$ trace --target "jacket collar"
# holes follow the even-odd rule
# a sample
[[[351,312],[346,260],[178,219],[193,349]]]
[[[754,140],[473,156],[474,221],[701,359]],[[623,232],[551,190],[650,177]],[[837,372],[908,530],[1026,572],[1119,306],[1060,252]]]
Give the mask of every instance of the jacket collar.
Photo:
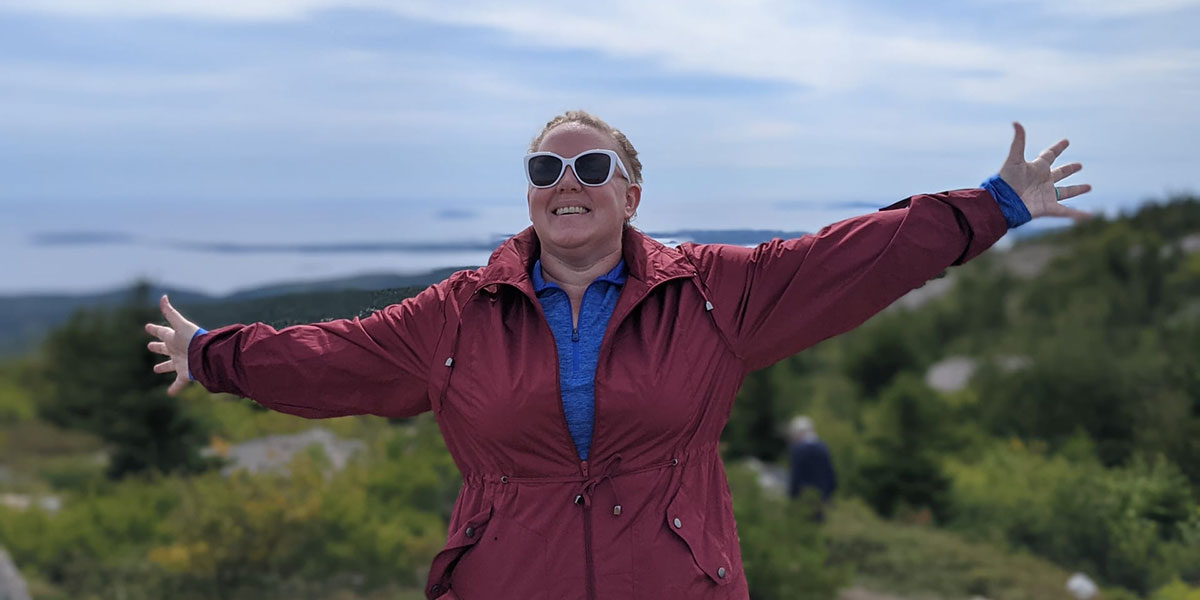
[[[650,287],[671,278],[694,275],[696,271],[679,250],[667,247],[631,226],[625,228],[622,235],[622,251],[629,278],[637,280]],[[532,289],[531,272],[533,265],[540,257],[540,244],[532,225],[506,241],[493,252],[487,265],[481,271],[480,287],[495,284],[508,284]]]

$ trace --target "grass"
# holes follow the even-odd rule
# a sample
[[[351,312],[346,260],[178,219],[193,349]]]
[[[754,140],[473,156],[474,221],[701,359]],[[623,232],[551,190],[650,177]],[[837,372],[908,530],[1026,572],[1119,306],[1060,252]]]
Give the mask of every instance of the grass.
[[[994,600],[1056,599],[1069,598],[1065,585],[1071,573],[1047,561],[1029,554],[966,539],[959,535],[927,525],[905,524],[882,520],[860,501],[841,502],[829,511],[825,531],[829,539],[830,562],[835,565],[849,565],[855,571],[854,584],[911,598],[969,598],[978,596]],[[1106,600],[1137,597],[1121,589],[1109,589],[1103,594]]]

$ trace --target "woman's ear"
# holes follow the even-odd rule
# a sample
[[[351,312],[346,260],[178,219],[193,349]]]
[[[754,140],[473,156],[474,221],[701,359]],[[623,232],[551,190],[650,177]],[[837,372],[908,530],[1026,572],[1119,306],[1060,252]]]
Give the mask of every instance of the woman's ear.
[[[635,215],[640,204],[640,201],[642,189],[640,184],[630,184],[625,193],[625,200],[624,213],[627,221]]]

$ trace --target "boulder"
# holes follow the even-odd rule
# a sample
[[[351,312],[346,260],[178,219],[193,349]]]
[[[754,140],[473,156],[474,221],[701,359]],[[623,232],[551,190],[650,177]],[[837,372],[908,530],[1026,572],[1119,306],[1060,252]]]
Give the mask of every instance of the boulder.
[[[26,585],[15,565],[5,550],[0,547],[0,600],[30,600],[30,596]]]

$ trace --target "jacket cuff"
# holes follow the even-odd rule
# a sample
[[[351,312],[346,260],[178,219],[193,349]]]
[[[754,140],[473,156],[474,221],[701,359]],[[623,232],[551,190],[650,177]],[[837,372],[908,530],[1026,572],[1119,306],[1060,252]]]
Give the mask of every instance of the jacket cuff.
[[[189,365],[188,376],[190,381],[194,381],[196,380],[192,373],[190,367],[192,363],[192,348],[197,337],[208,332],[205,328],[199,328],[193,335],[189,343],[188,353],[189,355]]]

